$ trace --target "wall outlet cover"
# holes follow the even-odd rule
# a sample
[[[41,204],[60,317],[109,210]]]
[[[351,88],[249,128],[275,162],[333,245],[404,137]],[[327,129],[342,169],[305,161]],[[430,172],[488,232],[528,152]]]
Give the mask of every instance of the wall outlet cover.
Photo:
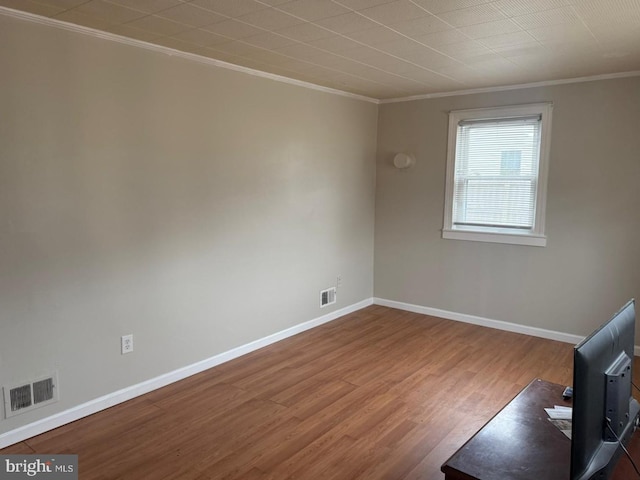
[[[121,353],[122,355],[133,352],[133,334],[129,334],[121,337]]]

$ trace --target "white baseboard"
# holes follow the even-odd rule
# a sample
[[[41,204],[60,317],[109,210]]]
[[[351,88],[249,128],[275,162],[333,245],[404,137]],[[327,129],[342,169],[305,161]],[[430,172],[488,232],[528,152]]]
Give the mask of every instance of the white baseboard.
[[[578,344],[584,337],[551,330],[528,326],[466,314],[417,305],[401,302],[379,298],[374,298],[374,304],[442,318],[507,331],[569,343]]]
[[[297,334],[344,316],[373,304],[373,299],[369,298],[319,317],[227,351],[209,358],[103,396],[64,411],[7,432],[0,435],[0,448],[6,447],[95,413],[198,373]]]
[[[452,320],[459,321],[476,325],[548,339],[554,340],[566,343],[577,344],[582,341],[585,337],[573,334],[523,325],[466,314],[417,305],[374,297],[374,304],[437,317]],[[640,346],[635,345],[634,350],[634,356],[640,356]]]

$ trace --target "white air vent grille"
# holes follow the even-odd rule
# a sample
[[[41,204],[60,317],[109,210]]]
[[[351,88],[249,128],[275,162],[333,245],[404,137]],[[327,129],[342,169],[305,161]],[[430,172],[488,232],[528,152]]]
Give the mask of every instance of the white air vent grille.
[[[10,394],[10,407],[12,412],[15,411],[30,407],[32,405],[31,396],[31,384],[20,386],[9,390]]]
[[[58,401],[57,374],[18,385],[3,387],[5,411],[5,417],[8,418]]]
[[[53,378],[50,377],[40,381],[35,382],[32,384],[33,394],[33,400],[34,404],[38,404],[54,399],[54,387]]]
[[[337,298],[335,286],[330,288],[325,290],[320,291],[320,308],[336,303]]]

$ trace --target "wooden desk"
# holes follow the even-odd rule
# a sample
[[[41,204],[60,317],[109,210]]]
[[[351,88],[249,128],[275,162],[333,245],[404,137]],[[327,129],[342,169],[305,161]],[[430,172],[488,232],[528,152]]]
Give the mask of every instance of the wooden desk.
[[[445,480],[568,480],[570,473],[570,459],[571,441],[556,427],[550,422],[544,408],[556,405],[572,405],[562,399],[563,386],[536,379],[524,389],[451,457],[440,468],[445,474]]]
[[[571,406],[571,402],[562,399],[563,386],[537,379],[533,381],[442,465],[441,469],[445,474],[445,480],[570,480],[570,469],[571,441],[550,422],[544,408],[559,405]],[[634,474],[629,460],[622,456],[612,475],[612,480],[632,479]],[[628,447],[633,458],[640,458],[640,436],[636,432],[632,437]]]

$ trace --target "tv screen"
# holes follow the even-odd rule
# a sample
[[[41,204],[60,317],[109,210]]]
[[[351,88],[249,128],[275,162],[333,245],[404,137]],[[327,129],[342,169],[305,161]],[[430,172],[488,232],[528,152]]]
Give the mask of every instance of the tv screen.
[[[622,451],[619,442],[627,443],[635,428],[640,406],[631,394],[635,336],[635,305],[632,299],[612,318],[575,347],[574,355],[571,465],[571,480],[588,480],[594,478],[608,479]]]

